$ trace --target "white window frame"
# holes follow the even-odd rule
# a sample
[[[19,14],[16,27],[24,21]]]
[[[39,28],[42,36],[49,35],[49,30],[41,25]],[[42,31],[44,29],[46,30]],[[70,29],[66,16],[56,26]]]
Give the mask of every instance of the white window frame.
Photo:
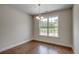
[[[48,37],[52,37],[59,38],[60,34],[59,36],[59,16],[49,16],[51,17],[47,17],[47,35],[40,35],[40,30],[37,31],[39,31],[39,36]],[[49,36],[49,26],[48,26],[49,24],[49,20],[48,19],[53,17],[58,17],[58,36],[57,37],[55,36]],[[40,27],[38,28],[40,29]],[[39,22],[38,21],[38,23],[39,23]]]

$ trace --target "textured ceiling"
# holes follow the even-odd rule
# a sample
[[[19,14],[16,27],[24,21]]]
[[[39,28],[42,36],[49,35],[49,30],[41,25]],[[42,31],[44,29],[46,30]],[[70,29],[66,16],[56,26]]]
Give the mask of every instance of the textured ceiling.
[[[39,9],[38,4],[15,4],[13,5],[7,5],[9,6],[17,9],[26,13],[31,14],[29,15],[34,15],[39,13]],[[72,7],[72,4],[41,4],[40,7],[40,12],[43,13],[54,11],[59,10],[70,8]]]

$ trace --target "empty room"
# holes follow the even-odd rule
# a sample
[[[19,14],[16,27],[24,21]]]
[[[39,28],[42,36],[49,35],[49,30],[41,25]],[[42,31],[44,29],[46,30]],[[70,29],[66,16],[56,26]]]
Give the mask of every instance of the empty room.
[[[73,5],[75,4],[0,4],[0,54],[78,54],[79,52],[79,35],[78,37],[79,33],[79,26],[77,25],[79,25],[78,21],[79,23],[79,5],[77,4]]]

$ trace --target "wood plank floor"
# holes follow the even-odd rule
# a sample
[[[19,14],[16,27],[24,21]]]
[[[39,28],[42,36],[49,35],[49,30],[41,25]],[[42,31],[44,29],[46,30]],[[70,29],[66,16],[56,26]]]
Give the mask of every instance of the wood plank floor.
[[[29,42],[16,47],[12,48],[0,53],[1,54],[73,54],[73,52],[71,48],[61,46],[53,44],[49,44],[37,41],[31,41]]]

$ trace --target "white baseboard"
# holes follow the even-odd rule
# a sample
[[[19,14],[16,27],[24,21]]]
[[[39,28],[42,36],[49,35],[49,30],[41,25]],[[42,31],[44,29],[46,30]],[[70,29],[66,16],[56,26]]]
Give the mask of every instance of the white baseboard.
[[[44,40],[32,39],[33,40],[44,42],[54,44],[62,46],[68,47],[72,48],[72,46],[68,46],[56,43],[52,42],[53,43],[45,41]]]
[[[9,49],[20,45],[24,43],[26,43],[32,40],[27,40],[22,42],[21,42],[17,44],[10,45],[10,46],[0,49],[0,52],[4,51]]]

